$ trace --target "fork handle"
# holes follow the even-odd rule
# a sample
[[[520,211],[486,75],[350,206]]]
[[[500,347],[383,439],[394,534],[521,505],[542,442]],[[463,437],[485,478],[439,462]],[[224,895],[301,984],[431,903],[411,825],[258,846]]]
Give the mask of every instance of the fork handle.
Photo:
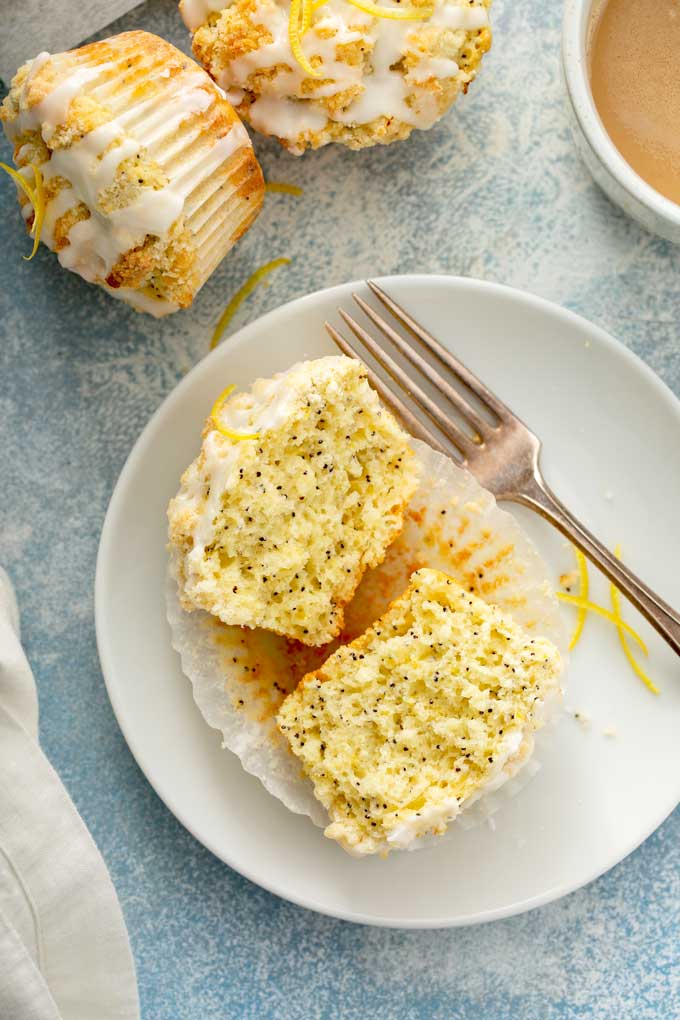
[[[642,614],[679,656],[680,654],[680,615],[676,612],[595,538],[552,492],[538,471],[522,487],[522,491],[505,497],[537,512],[555,526],[585,554]]]

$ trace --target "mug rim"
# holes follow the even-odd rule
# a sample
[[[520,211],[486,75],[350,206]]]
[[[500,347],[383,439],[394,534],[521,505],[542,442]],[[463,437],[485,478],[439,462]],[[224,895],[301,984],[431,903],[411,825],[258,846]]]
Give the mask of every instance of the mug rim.
[[[596,0],[565,0],[562,39],[562,58],[568,94],[580,127],[592,150],[621,187],[631,196],[661,219],[680,228],[680,205],[667,198],[651,186],[628,164],[611,139],[603,125],[593,99],[588,71],[586,45],[588,27]]]

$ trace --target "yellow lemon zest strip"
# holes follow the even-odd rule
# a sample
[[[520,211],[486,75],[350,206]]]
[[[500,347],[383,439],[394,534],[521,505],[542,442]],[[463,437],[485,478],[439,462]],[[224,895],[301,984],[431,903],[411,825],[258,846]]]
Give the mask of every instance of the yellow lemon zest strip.
[[[33,239],[33,248],[30,256],[22,256],[26,260],[31,260],[36,253],[39,243],[45,211],[45,205],[42,173],[37,165],[30,164],[35,176],[35,189],[31,186],[22,174],[12,167],[0,161],[0,168],[6,172],[24,192],[33,206],[34,214],[34,220],[31,232]]]
[[[618,636],[627,660],[634,672],[650,692],[656,695],[660,694],[660,690],[653,682],[637,662],[630,649],[624,632],[625,625],[621,615],[620,593],[614,584],[610,582],[610,594],[612,606],[616,622]],[[615,550],[615,555],[619,560],[621,557],[621,548],[619,544]]]
[[[315,12],[323,6],[329,1],[327,0],[315,0],[312,4],[312,11]]]
[[[33,248],[30,256],[23,256],[24,259],[28,261],[34,257],[38,248],[45,214],[46,205],[44,197],[43,176],[39,167],[35,164],[31,164],[35,178],[35,201],[34,206],[35,214],[31,232],[33,236]]]
[[[312,67],[303,51],[301,41],[301,31],[304,25],[305,13],[305,9],[302,4],[302,0],[291,0],[289,20],[289,38],[291,49],[296,60],[300,66],[308,76],[313,78],[320,77],[319,73]]]
[[[301,25],[300,36],[302,37],[311,26],[313,11],[313,0],[302,0],[301,17]]]
[[[229,429],[220,423],[219,416],[223,403],[236,388],[233,383],[225,388],[218,397],[213,405],[210,415],[214,425],[215,429],[228,438],[237,441],[253,439],[257,439],[261,436],[259,432],[242,434]]]
[[[0,162],[0,168],[6,172],[25,193],[33,205],[35,204],[34,192],[31,186],[23,175],[19,173],[16,169],[3,162]]]
[[[434,7],[430,6],[418,8],[386,8],[373,3],[369,0],[347,0],[351,5],[362,11],[375,17],[399,20],[425,20],[431,17],[434,12]]]
[[[589,580],[587,560],[583,553],[575,547],[573,547],[577,562],[579,577],[579,587],[578,596],[587,601],[589,594]],[[569,645],[569,651],[573,651],[581,637],[586,619],[587,615],[587,610],[581,606],[578,612],[577,623]]]
[[[295,185],[284,182],[265,182],[265,190],[271,192],[291,194],[291,195],[300,196],[304,193],[303,189]]]
[[[582,598],[564,593],[558,591],[557,598],[567,603],[584,609],[590,612],[594,612],[616,625],[621,627],[638,644],[645,654],[648,654],[647,646],[638,633],[631,627],[622,620],[617,618],[613,613],[598,604]]]
[[[215,348],[219,342],[224,331],[240,306],[261,281],[268,273],[282,265],[291,263],[289,258],[279,258],[265,264],[255,271],[231,299],[222,313],[215,327],[210,345],[211,350]]]

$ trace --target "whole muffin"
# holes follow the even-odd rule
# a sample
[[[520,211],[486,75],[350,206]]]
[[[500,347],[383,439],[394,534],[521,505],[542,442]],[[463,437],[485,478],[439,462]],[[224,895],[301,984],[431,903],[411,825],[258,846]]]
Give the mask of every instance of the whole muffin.
[[[446,112],[461,92],[466,92],[491,41],[488,12],[491,0],[380,0],[379,4],[366,0],[233,0],[180,0],[180,10],[193,36],[193,53],[227,93],[240,115],[261,133],[276,137],[292,154],[337,141],[353,149],[405,139],[415,128],[428,129]]]
[[[6,133],[13,144],[15,164],[36,193],[42,192],[44,212],[40,239],[57,254],[62,265],[136,307],[157,317],[187,306],[226,253],[251,224],[263,203],[263,177],[246,131],[230,104],[205,71],[173,46],[150,33],[133,31],[57,55],[41,54],[18,71],[0,110]],[[30,228],[37,213],[25,193],[18,191],[24,216]],[[41,189],[34,168],[44,182]]]

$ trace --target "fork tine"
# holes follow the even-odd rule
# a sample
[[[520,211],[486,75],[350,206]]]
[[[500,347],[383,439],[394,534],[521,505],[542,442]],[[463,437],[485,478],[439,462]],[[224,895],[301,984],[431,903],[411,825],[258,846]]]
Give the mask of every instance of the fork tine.
[[[418,420],[396,394],[389,389],[369,366],[362,361],[366,370],[369,382],[378,393],[382,400],[402,422],[406,429],[415,437],[435,448],[441,453],[447,456],[451,456],[451,451],[444,448],[435,435]],[[325,327],[331,338],[342,352],[347,356],[360,361],[361,359],[355,350],[330,323],[326,322]]]
[[[379,285],[368,279],[367,284],[376,297],[381,301],[402,325],[410,332],[478,398],[482,403],[487,405],[502,421],[515,420],[516,416],[478,377],[444,347],[441,343],[412,318],[400,305],[386,294]]]
[[[354,334],[392,378],[405,392],[409,394],[441,431],[461,452],[467,459],[479,445],[448,419],[438,406],[404,371],[349,314],[342,309],[338,309],[339,313]]]
[[[352,297],[364,313],[383,333],[416,369],[420,371],[436,389],[440,391],[476,431],[482,440],[490,437],[493,427],[481,417],[462,395],[443,378],[417,350],[390,326],[388,322],[384,319],[355,292]]]

